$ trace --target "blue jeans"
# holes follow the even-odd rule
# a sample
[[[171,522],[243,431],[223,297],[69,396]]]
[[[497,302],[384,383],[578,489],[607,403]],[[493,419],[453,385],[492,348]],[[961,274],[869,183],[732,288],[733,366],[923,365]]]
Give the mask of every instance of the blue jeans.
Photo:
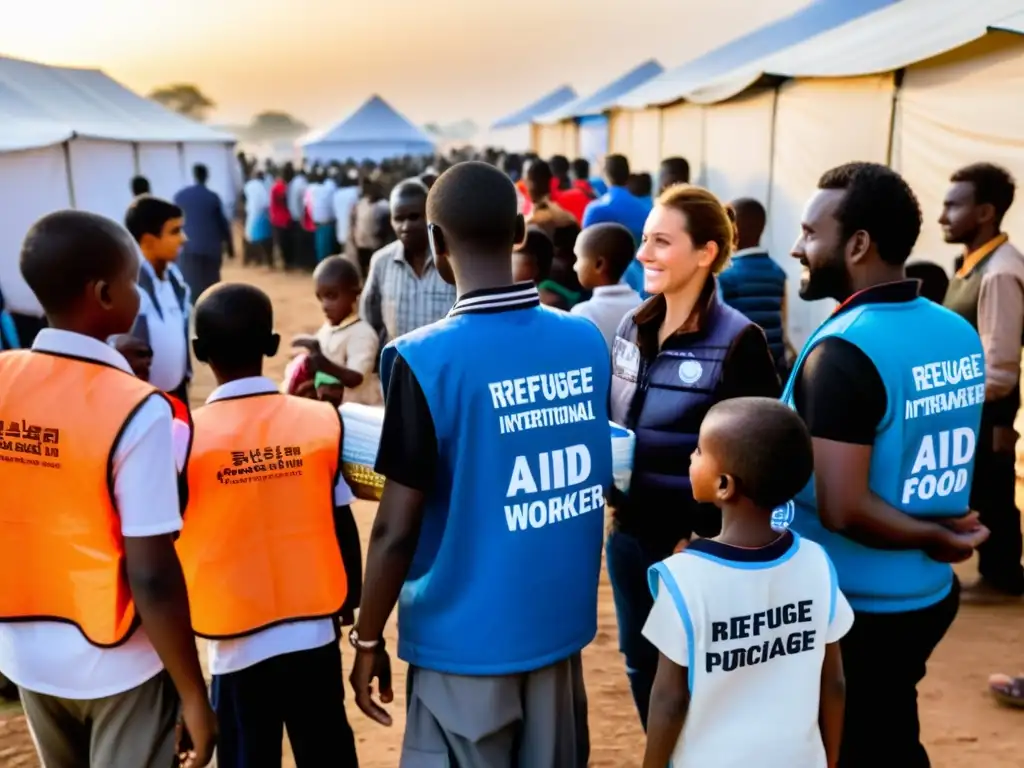
[[[648,586],[647,575],[649,567],[670,555],[675,542],[670,543],[667,550],[656,552],[632,535],[614,529],[609,535],[606,544],[606,565],[612,589],[619,630],[619,648],[625,658],[626,670],[635,704],[643,726],[646,730],[650,696],[658,661],[658,650],[642,636],[642,630],[654,602]]]

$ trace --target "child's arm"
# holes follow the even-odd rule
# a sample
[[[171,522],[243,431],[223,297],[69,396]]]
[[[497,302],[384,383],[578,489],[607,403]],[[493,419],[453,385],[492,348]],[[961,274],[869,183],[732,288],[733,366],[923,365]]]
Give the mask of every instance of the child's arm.
[[[826,645],[826,649],[821,678],[819,724],[827,758],[828,768],[835,768],[838,764],[842,735],[845,706],[845,680],[839,643],[833,642]]]
[[[142,405],[126,426],[114,454],[113,487],[123,537],[125,574],[140,622],[180,696],[185,725],[194,745],[194,765],[206,765],[213,752],[216,735],[215,717],[209,703],[192,628],[186,584],[173,542],[182,522],[173,445],[171,408],[155,396]]]
[[[347,578],[348,593],[340,615],[342,626],[351,626],[354,622],[355,609],[359,606],[362,596],[362,556],[360,539],[358,529],[349,504],[334,507],[334,516],[335,531]]]
[[[167,670],[185,705],[195,707],[197,702],[205,702],[207,697],[206,687],[198,657],[184,578],[171,535],[146,537],[124,537],[126,575],[139,617],[153,646]]]
[[[683,728],[690,701],[687,668],[681,667],[663,654],[659,654],[659,662],[651,693],[647,727],[647,740],[643,763],[643,768],[665,768],[669,763]]]
[[[345,388],[357,388],[363,382],[363,374],[332,362],[324,353],[318,341],[312,337],[296,337],[293,341],[293,345],[308,351],[309,365],[316,371],[330,375],[339,380]]]
[[[312,364],[317,371],[330,375],[339,380],[344,387],[349,388],[354,388],[360,386],[364,379],[363,374],[346,367],[335,364],[322,354],[319,349],[311,355]]]

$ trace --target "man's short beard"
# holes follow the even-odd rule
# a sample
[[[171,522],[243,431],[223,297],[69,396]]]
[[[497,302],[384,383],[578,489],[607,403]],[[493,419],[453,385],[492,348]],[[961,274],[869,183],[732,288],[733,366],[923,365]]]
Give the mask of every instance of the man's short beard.
[[[806,285],[802,285],[800,289],[800,295],[804,300],[813,301],[829,298],[842,302],[850,295],[850,277],[846,266],[844,250],[840,247],[835,250],[826,261],[813,269],[809,269],[809,279]]]

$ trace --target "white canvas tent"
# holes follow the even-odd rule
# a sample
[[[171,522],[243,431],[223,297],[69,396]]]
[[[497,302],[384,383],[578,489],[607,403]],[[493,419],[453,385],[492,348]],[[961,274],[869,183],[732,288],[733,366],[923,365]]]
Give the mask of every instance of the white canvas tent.
[[[52,211],[70,207],[93,212],[121,221],[131,197],[129,182],[138,173],[149,178],[154,194],[170,197],[189,182],[191,165],[198,162],[208,165],[211,186],[232,209],[239,183],[232,136],[193,122],[128,90],[99,70],[57,67],[0,57],[0,289],[11,312],[38,317],[43,312],[19,273],[18,254],[25,232],[36,219]]]
[[[431,154],[435,148],[435,143],[427,134],[398,112],[380,96],[374,95],[354,112],[332,127],[322,131],[313,132],[299,142],[307,159],[314,162],[329,163],[334,161],[343,162],[348,159],[380,161],[401,156]]]
[[[532,136],[531,121],[534,117],[548,113],[565,105],[577,98],[577,93],[571,86],[563,85],[526,106],[505,116],[493,123],[485,142],[491,146],[499,147],[509,152],[526,152],[531,148]]]
[[[806,303],[797,297],[799,265],[787,256],[797,235],[802,209],[823,170],[853,160],[889,163],[906,177],[921,202],[925,223],[913,258],[931,260],[950,270],[957,250],[943,243],[936,220],[949,175],[959,167],[982,159],[1000,163],[1024,179],[1024,108],[1005,95],[1018,92],[1024,83],[1024,39],[1001,30],[1017,31],[1024,23],[1024,0],[900,0],[809,35],[800,41],[704,78],[663,78],[619,100],[633,107],[662,106],[662,155],[680,151],[689,157],[697,179],[725,199],[750,194],[765,203],[769,214],[764,243],[789,274],[789,336],[797,347],[832,308],[832,302]],[[1006,223],[1008,231],[1024,230],[1024,206],[1014,206]]]

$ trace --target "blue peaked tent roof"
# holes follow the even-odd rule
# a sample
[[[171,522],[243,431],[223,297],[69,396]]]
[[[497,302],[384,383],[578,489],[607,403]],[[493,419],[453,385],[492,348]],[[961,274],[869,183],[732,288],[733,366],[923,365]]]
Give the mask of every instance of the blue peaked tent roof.
[[[496,121],[490,128],[495,129],[507,128],[529,123],[533,118],[552,111],[567,104],[577,98],[578,94],[570,85],[564,85],[531,103],[527,106]]]
[[[884,7],[896,3],[901,0],[816,0],[810,4],[790,15],[738,38],[693,60],[666,72],[626,93],[620,94],[616,105],[630,107],[642,107],[669,103],[685,97],[688,92],[699,88],[706,83],[750,63]]]
[[[303,146],[323,142],[402,142],[411,143],[420,142],[433,146],[434,142],[427,134],[396,110],[378,95],[374,95],[355,111],[330,128],[310,135],[302,141]]]
[[[599,114],[613,105],[623,95],[641,86],[664,71],[662,65],[653,59],[640,65],[593,93],[575,100],[546,114],[537,117],[537,122],[554,123],[568,118]]]

